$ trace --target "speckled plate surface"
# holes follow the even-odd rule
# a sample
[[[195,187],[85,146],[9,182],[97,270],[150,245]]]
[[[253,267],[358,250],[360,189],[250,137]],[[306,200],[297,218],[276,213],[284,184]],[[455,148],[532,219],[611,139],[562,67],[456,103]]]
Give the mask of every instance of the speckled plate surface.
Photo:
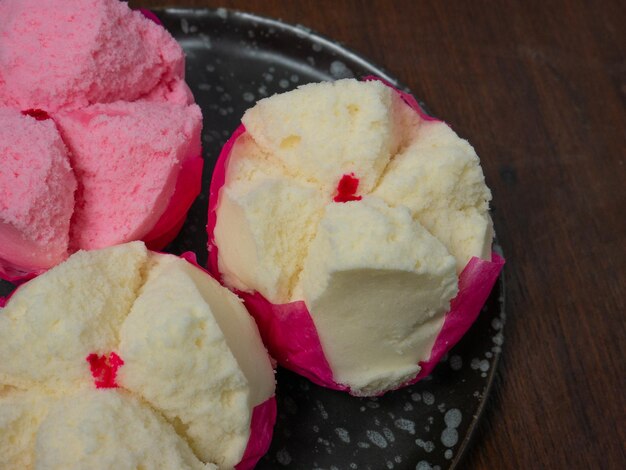
[[[503,340],[502,329],[504,322],[504,285],[501,277],[476,324],[427,379],[413,386],[373,399],[361,399],[321,388],[288,371],[279,369],[277,394],[279,415],[271,448],[256,468],[263,469],[287,468],[300,470],[315,469],[337,470],[350,469],[443,469],[454,468],[466,449],[484,406],[495,372]],[[196,201],[181,233],[167,250],[178,254],[190,250],[197,252],[199,263],[206,264],[206,232],[207,196],[212,167],[224,142],[237,126],[244,111],[260,98],[291,89],[303,83],[375,74],[403,88],[383,70],[338,44],[320,36],[301,26],[294,26],[248,14],[222,10],[197,10],[170,9],[156,12],[166,27],[182,45],[187,55],[187,80],[204,114],[203,144],[206,161],[202,196]],[[10,284],[0,281],[0,297],[13,290]]]

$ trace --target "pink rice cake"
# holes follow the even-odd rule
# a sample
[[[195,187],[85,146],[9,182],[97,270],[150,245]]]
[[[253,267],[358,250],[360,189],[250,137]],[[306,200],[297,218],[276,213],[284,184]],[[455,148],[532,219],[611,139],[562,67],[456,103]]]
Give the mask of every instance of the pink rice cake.
[[[40,272],[62,261],[67,255],[70,220],[73,210],[76,181],[69,164],[67,150],[52,120],[43,118],[37,119],[10,108],[0,108],[0,264],[5,271],[17,270],[24,265],[30,266],[33,271]]]
[[[185,162],[201,155],[200,141],[201,111],[197,105],[180,105],[143,101],[92,105],[83,109],[59,113],[55,118],[65,141],[71,152],[71,163],[79,184],[71,230],[70,249],[95,249],[146,237],[163,214],[173,194],[181,169]]]
[[[203,162],[200,149],[201,114],[184,79],[184,54],[177,42],[161,25],[117,0],[0,0],[0,107],[12,108],[18,127],[4,127],[0,147],[0,230],[0,278],[18,282],[34,276],[56,264],[78,249],[93,249],[142,238],[151,249],[160,250],[176,236],[191,204],[200,191]],[[31,131],[37,120],[46,121],[38,132]]]
[[[181,48],[166,30],[138,12],[130,10],[126,4],[117,0],[82,0],[78,1],[40,0],[1,0],[0,8],[0,106],[11,106],[19,109],[40,108],[52,113],[62,108],[73,108],[121,100],[132,101],[146,97],[152,99],[189,103],[194,101],[184,81],[184,55]]]

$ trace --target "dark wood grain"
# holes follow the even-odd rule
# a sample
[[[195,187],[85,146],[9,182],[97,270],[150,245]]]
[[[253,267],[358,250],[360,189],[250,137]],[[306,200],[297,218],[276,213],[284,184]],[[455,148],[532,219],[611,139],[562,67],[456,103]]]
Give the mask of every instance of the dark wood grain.
[[[583,1],[472,2],[356,1],[145,1],[130,2],[136,6],[164,6],[229,7],[300,23],[337,40],[378,63],[407,84],[440,117],[472,142],[480,155],[488,184],[493,190],[496,232],[507,256],[507,336],[496,387],[465,465],[475,469],[533,468],[621,469],[626,467],[625,335],[626,239],[626,8],[620,0],[599,2]]]

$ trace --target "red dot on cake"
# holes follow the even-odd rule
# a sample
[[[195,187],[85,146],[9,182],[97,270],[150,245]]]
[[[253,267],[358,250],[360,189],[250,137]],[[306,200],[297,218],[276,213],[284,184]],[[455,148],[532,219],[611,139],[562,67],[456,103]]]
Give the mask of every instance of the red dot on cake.
[[[344,174],[340,180],[337,187],[337,195],[332,199],[336,202],[342,202],[357,201],[363,198],[360,196],[356,196],[359,184],[359,179],[354,176],[354,172],[349,174]]]
[[[91,373],[93,377],[96,388],[117,388],[116,378],[118,369],[125,363],[115,352],[111,352],[109,356],[92,353],[87,356],[86,359],[90,366]]]
[[[50,119],[50,117],[48,113],[42,109],[32,108],[33,109],[29,109],[21,111],[21,114],[35,118],[37,121],[41,121],[45,120]]]

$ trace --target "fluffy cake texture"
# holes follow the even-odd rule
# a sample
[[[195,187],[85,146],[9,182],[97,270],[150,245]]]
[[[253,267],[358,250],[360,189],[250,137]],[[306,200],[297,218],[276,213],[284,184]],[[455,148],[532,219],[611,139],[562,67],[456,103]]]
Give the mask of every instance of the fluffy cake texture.
[[[0,4],[0,104],[20,109],[39,108],[52,112],[68,107],[72,108],[121,100],[133,101],[146,96],[167,100],[171,91],[183,86],[184,56],[181,48],[163,28],[116,0],[3,0]],[[175,99],[180,101],[180,93],[174,93]]]
[[[145,240],[153,249],[161,249],[176,236],[193,201],[200,191],[202,164],[200,142],[202,117],[184,80],[184,56],[181,48],[165,29],[117,0],[2,0],[0,6],[0,106],[5,108],[1,120],[22,112],[32,117],[14,120],[13,127],[3,125],[0,152],[3,168],[0,173],[0,222],[0,277],[14,281],[29,277],[57,264],[77,249],[95,249],[138,239]]]
[[[443,322],[442,313],[449,309],[449,302],[457,293],[454,258],[448,254],[442,244],[418,223],[413,220],[405,207],[391,208],[377,198],[368,195],[362,200],[328,205],[310,245],[300,278],[299,288],[320,334],[320,340],[337,382],[348,385],[362,395],[374,394],[388,388],[395,388],[419,372],[418,359],[427,357]]]
[[[58,468],[88,468],[92,469],[133,468],[204,469],[210,470],[219,468],[213,464],[205,464],[196,457],[185,440],[171,429],[171,425],[139,398],[123,391],[109,391],[81,390],[76,393],[53,401],[45,412],[45,417],[32,432],[35,436],[34,461],[35,467]]]
[[[228,269],[222,270],[227,284],[240,290],[255,289],[269,299],[289,299],[301,267],[298,263],[306,257],[307,241],[314,236],[316,222],[323,208],[324,195],[317,187],[306,182],[285,178],[278,169],[268,165],[261,151],[248,136],[242,136],[236,144],[231,166],[237,169],[232,172],[233,180],[223,191],[220,215],[220,222],[216,228],[216,236],[221,240],[228,239],[232,242],[219,245],[224,258],[228,260]]]
[[[55,119],[71,152],[71,162],[79,184],[71,231],[72,247],[76,249],[96,249],[144,237],[162,216],[173,193],[177,178],[185,161],[200,155],[201,111],[197,105],[179,105],[138,101],[94,105],[83,109],[59,113]]]
[[[39,427],[53,401],[53,397],[39,391],[22,391],[11,388],[0,389],[0,428],[2,435],[0,442],[0,468],[7,469],[29,469],[34,467],[35,430]]]
[[[339,177],[343,174],[353,172],[359,176],[361,191],[369,192],[375,185],[391,156],[395,154],[414,129],[405,122],[414,120],[413,115],[397,95],[386,90],[382,84],[373,83],[365,85],[355,80],[339,80],[341,81],[304,85],[291,92],[277,95],[260,101],[243,115],[242,121],[248,132],[260,148],[269,155],[272,163],[283,167],[284,175],[302,181],[311,181],[328,191],[334,191]]]
[[[0,108],[0,259],[5,261],[8,267],[30,266],[37,271],[45,269],[58,263],[67,257],[70,220],[73,210],[76,181],[69,162],[67,150],[52,120],[39,120],[10,108]]]
[[[198,268],[177,257],[149,252],[141,241],[115,247],[73,254],[68,260],[19,288],[0,312],[0,467],[19,468],[233,468],[242,458],[251,437],[252,410],[270,400],[275,390],[272,366],[253,321],[239,299]],[[102,388],[86,358],[94,356],[111,358],[114,354],[121,360],[112,382]]]
[[[449,126],[437,121],[426,121],[420,126],[416,138],[390,162],[385,174],[373,194],[381,198],[391,205],[399,205],[409,208],[415,218],[445,245],[448,250],[457,259],[457,271],[461,272],[472,256],[490,260],[493,232],[492,223],[488,212],[491,193],[486,185],[478,156],[468,142],[459,138]]]
[[[217,267],[226,285],[243,292],[258,292],[275,305],[304,300],[336,382],[358,395],[375,395],[407,382],[420,371],[419,362],[427,359],[457,291],[457,275],[473,256],[489,260],[493,233],[487,207],[491,196],[474,150],[443,122],[424,119],[404,102],[399,93],[378,81],[343,80],[310,85],[259,101],[242,119],[245,129],[228,155],[224,185],[220,188],[213,234],[217,253]]]

